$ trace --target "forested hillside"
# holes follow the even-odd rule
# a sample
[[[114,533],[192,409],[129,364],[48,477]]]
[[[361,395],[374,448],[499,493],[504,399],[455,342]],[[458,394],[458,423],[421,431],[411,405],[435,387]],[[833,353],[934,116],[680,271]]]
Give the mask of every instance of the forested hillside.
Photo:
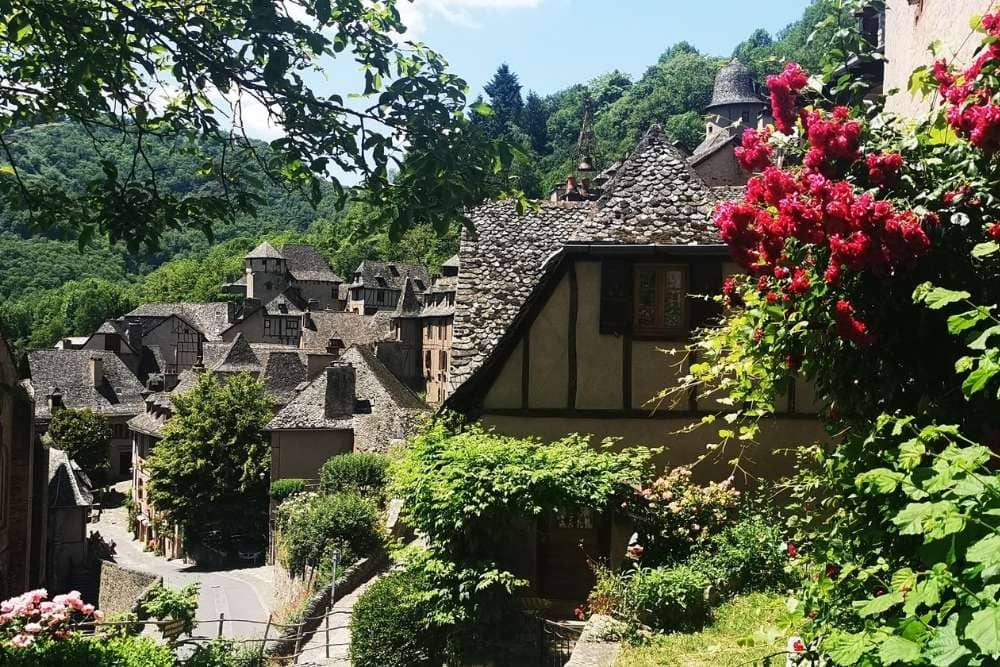
[[[21,352],[28,347],[48,346],[63,336],[88,334],[106,318],[116,316],[142,301],[203,300],[222,298],[218,285],[242,271],[241,256],[260,240],[309,242],[324,250],[340,274],[347,275],[364,258],[421,261],[434,267],[457,250],[457,229],[442,238],[429,228],[417,227],[393,243],[378,222],[378,211],[357,200],[338,211],[328,195],[314,209],[302,193],[284,189],[256,171],[263,193],[255,216],[243,216],[214,227],[213,243],[195,229],[166,231],[159,251],[132,254],[99,238],[79,249],[76,238],[60,238],[58,230],[39,236],[25,213],[0,210],[0,330]],[[816,0],[801,18],[774,37],[758,29],[724,58],[702,53],[684,41],[668,48],[637,80],[617,70],[546,96],[524,91],[516,73],[503,64],[483,91],[494,112],[481,120],[490,136],[506,138],[530,158],[504,175],[498,190],[513,184],[535,198],[545,195],[572,170],[585,97],[593,98],[598,168],[618,160],[654,122],[689,149],[700,143],[703,132],[702,109],[710,98],[715,72],[733,56],[740,58],[762,77],[779,69],[785,60],[796,60],[808,68],[817,66],[818,50],[807,48],[809,34],[832,0]],[[77,126],[56,123],[12,133],[6,138],[25,178],[42,175],[59,177],[69,189],[84,189],[103,169],[102,159],[119,171],[145,168],[134,163],[134,148],[108,131],[91,134]],[[199,165],[182,146],[147,139],[144,148],[158,186],[180,193],[195,193],[217,187],[198,175]],[[253,156],[244,156],[246,169],[255,172]]]

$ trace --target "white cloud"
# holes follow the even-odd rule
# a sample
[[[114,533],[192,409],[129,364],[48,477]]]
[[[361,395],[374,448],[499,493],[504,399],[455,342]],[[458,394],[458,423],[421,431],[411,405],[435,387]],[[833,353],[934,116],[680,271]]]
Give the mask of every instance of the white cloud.
[[[429,23],[435,17],[439,17],[452,24],[469,29],[479,29],[483,25],[476,19],[475,14],[484,10],[509,10],[532,9],[538,6],[543,0],[412,0],[414,1],[403,0],[396,5],[404,22],[408,29],[405,36],[410,39],[419,39],[426,30]]]

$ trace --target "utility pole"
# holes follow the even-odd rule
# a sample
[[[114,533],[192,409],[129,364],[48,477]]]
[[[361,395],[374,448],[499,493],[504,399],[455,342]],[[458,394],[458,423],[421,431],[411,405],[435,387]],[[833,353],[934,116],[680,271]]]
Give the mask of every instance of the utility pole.
[[[331,599],[325,621],[325,632],[326,636],[325,647],[325,655],[328,660],[330,657],[330,617],[334,612],[337,571],[341,554],[339,549],[334,549],[332,556]]]

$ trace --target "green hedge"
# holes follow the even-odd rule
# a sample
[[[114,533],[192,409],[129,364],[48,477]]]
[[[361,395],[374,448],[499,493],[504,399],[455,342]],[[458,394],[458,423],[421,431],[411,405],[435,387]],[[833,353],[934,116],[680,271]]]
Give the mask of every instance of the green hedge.
[[[710,608],[705,594],[712,582],[710,576],[700,568],[693,565],[685,564],[677,566],[638,570],[631,576],[627,586],[627,598],[635,604],[640,618],[653,627],[664,630],[682,630],[700,626],[708,617]]]
[[[324,493],[331,494],[347,491],[355,491],[365,494],[375,494],[381,497],[387,485],[389,460],[385,455],[360,452],[337,455],[327,460],[322,466],[319,473],[321,488]]]
[[[271,498],[280,503],[282,501],[293,495],[303,492],[305,489],[305,480],[301,479],[282,479],[272,482],[270,489],[270,494]]]
[[[350,626],[351,636],[350,655],[352,664],[356,667],[417,667],[425,665],[441,665],[444,661],[445,640],[441,631],[436,631],[427,624],[432,612],[424,597],[428,590],[427,582],[417,574],[409,571],[393,572],[374,582],[357,601],[353,609]]]

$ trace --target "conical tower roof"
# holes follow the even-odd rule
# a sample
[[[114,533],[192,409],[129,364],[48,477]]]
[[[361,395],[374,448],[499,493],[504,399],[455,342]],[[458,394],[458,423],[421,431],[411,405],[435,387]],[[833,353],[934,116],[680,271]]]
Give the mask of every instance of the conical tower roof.
[[[765,104],[765,101],[758,91],[753,72],[745,65],[735,58],[717,73],[711,101],[705,108],[706,111],[717,107],[736,104]]]

